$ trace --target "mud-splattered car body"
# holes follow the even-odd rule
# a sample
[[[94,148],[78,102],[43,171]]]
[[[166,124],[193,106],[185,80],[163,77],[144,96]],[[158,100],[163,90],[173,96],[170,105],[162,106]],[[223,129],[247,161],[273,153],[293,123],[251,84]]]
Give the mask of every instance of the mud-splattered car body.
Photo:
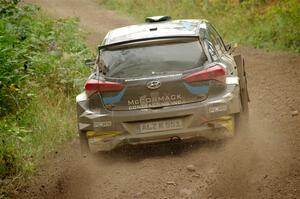
[[[212,25],[204,20],[169,20],[157,17],[143,24],[124,27],[110,31],[106,36],[99,49],[93,72],[85,84],[85,91],[76,97],[78,112],[78,126],[81,143],[83,151],[103,151],[113,149],[124,144],[138,144],[159,142],[173,140],[188,140],[193,138],[220,139],[233,135],[235,130],[235,120],[243,110],[247,109],[248,98],[245,73],[243,69],[243,62],[240,56],[233,57],[228,45],[224,45],[223,40]]]

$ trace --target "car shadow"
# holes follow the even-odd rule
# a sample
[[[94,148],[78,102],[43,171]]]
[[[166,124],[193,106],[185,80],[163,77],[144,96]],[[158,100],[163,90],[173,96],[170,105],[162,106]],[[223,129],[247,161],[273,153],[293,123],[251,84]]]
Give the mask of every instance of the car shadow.
[[[220,148],[226,144],[227,140],[214,141],[200,140],[195,141],[191,141],[185,142],[180,141],[172,142],[166,142],[154,144],[132,145],[126,145],[107,152],[100,152],[93,154],[93,158],[97,161],[101,161],[101,162],[105,161],[110,162],[120,161],[120,162],[124,161],[129,162],[138,162],[150,158],[176,157],[184,156],[189,154],[194,153],[202,149],[211,148],[216,149]]]

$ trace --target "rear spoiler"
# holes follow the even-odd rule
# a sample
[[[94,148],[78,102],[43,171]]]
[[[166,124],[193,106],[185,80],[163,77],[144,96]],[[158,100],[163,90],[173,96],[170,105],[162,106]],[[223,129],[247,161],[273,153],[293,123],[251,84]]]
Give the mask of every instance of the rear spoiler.
[[[118,42],[106,45],[102,45],[98,46],[98,49],[99,51],[103,49],[111,47],[120,45],[130,43],[138,42],[142,41],[157,40],[162,39],[183,38],[198,38],[199,40],[199,36],[189,35],[182,35],[180,36],[168,36],[158,37],[154,37],[139,39],[130,40]]]

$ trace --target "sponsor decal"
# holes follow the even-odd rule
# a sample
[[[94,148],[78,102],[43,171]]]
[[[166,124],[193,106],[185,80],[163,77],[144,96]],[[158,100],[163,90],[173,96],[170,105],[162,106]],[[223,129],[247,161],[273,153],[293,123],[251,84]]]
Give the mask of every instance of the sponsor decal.
[[[207,85],[199,86],[192,86],[186,83],[184,83],[185,86],[187,90],[191,93],[196,95],[200,94],[204,94],[208,93],[209,87]]]
[[[221,104],[219,105],[214,105],[209,107],[209,111],[210,113],[223,112],[227,110],[227,105],[225,104]]]
[[[111,104],[116,103],[120,101],[124,95],[127,89],[127,85],[123,90],[118,93],[117,95],[109,97],[103,97],[103,100],[104,104]]]
[[[112,126],[112,121],[104,121],[100,122],[94,122],[94,127],[108,127]]]
[[[180,94],[176,94],[159,96],[157,93],[152,93],[151,96],[148,96],[144,95],[137,99],[132,99],[128,100],[128,105],[130,110],[145,108],[148,108],[160,106],[166,106],[171,105],[182,104],[183,102],[183,96]]]

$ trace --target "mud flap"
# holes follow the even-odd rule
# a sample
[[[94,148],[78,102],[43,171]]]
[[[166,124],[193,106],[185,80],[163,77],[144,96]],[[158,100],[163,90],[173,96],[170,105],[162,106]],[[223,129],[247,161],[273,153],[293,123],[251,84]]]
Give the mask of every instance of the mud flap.
[[[243,111],[246,112],[248,111],[248,102],[250,102],[250,100],[247,85],[247,78],[245,68],[245,64],[244,60],[241,55],[235,55],[234,57],[235,63],[236,61],[238,75],[239,79],[240,89],[240,94]]]
[[[86,133],[87,132],[79,131],[79,136],[81,148],[81,153],[83,157],[84,155],[84,157],[88,155],[90,152],[89,144],[88,141]]]

